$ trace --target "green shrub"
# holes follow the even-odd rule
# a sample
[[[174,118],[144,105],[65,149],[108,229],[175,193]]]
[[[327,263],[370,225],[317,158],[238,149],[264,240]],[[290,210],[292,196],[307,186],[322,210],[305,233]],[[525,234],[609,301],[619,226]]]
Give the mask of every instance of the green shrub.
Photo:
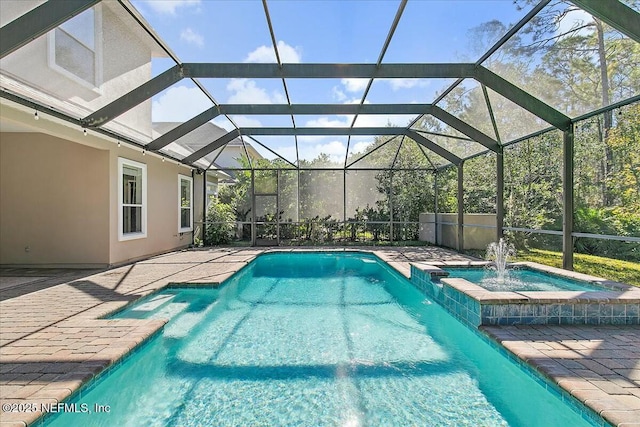
[[[618,208],[578,208],[575,213],[575,231],[597,234],[624,236],[637,236],[640,228],[640,216],[634,213],[630,213]],[[631,261],[640,261],[640,244],[629,242],[581,237],[575,239],[575,248],[577,252],[591,255],[608,257]]]
[[[236,216],[233,209],[229,204],[221,203],[216,199],[212,199],[207,212],[206,223],[205,242],[206,245],[214,245],[225,244],[230,242],[234,234],[236,226]]]

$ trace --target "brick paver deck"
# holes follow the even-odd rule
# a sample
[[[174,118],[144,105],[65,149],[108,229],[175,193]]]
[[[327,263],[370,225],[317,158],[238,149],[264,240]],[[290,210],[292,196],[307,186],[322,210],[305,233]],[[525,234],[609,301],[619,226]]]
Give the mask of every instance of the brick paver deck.
[[[20,404],[29,403],[37,410],[40,403],[59,403],[86,382],[161,329],[165,322],[157,320],[104,320],[99,318],[138,298],[172,283],[220,283],[267,249],[245,248],[220,248],[210,250],[177,252],[105,271],[64,272],[44,278],[30,270],[25,276],[37,279],[21,279],[19,270],[3,271],[11,280],[2,292],[0,300],[0,403]],[[483,330],[519,357],[525,360],[614,424],[623,427],[640,426],[640,331],[635,326],[595,327],[524,326],[520,327],[488,327]],[[408,278],[410,273],[410,262],[449,261],[470,261],[469,257],[441,249],[429,247],[363,249],[372,251]],[[40,418],[41,412],[0,412],[0,426],[25,426]]]
[[[613,424],[622,427],[640,426],[640,328],[633,326],[545,326],[523,326],[481,327],[484,331],[521,359],[526,361],[540,372],[551,378],[559,385]]]

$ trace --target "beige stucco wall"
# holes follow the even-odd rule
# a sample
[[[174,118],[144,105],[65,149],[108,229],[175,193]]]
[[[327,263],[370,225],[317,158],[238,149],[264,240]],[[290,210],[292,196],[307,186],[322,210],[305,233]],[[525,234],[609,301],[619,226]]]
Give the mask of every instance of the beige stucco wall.
[[[465,249],[478,249],[485,250],[489,243],[496,241],[497,232],[495,227],[497,222],[496,215],[494,214],[464,214],[464,223],[470,225],[464,228],[464,245]],[[490,226],[494,228],[486,228],[480,226]],[[475,227],[471,225],[479,225],[479,227]]]
[[[80,265],[109,264],[108,216],[109,166],[108,152],[40,133],[1,133],[0,141],[0,264]]]
[[[123,147],[111,149],[109,161],[111,174],[110,187],[110,197],[112,201],[110,208],[110,264],[117,264],[145,257],[152,254],[160,253],[188,246],[192,241],[191,233],[179,233],[178,218],[178,175],[191,176],[191,171],[186,167],[169,162],[162,162],[160,158],[149,155],[143,156],[141,151]],[[147,237],[138,239],[123,241],[118,241],[118,211],[117,164],[119,156],[147,165]]]
[[[435,214],[431,213],[422,213],[420,216],[420,240],[445,246],[455,248],[457,247],[457,213],[438,213],[438,221],[437,232],[436,234]],[[487,245],[496,240],[496,214],[464,214],[463,219],[465,226],[463,231],[464,249],[486,249]],[[470,225],[490,226],[494,228],[474,227]]]
[[[150,154],[143,156],[141,150],[122,144],[119,148],[115,141],[90,132],[85,137],[78,127],[42,114],[40,120],[33,120],[33,111],[1,99],[0,111],[2,118],[0,125],[13,128],[31,129],[29,132],[0,132],[0,265],[114,265],[185,247],[192,243],[192,233],[179,233],[178,216],[178,175],[191,176],[191,169]],[[148,194],[147,203],[147,238],[126,241],[118,241],[118,157],[124,157],[147,165]],[[202,193],[201,188],[193,192],[196,205]]]

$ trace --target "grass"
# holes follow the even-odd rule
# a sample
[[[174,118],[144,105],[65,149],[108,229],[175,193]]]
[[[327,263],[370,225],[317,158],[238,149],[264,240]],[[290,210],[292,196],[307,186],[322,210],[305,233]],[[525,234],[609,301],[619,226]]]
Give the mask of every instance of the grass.
[[[602,257],[576,253],[574,255],[574,271],[628,284],[640,287],[640,263],[625,261]],[[518,253],[516,261],[530,261],[561,268],[562,266],[562,253],[537,249],[530,249]]]

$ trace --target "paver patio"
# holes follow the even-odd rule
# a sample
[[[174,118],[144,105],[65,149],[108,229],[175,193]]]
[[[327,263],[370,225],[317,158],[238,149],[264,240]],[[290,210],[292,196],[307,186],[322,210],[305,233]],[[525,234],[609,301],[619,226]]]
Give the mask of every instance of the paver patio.
[[[242,248],[219,248],[215,249],[176,252],[105,271],[77,271],[29,273],[23,277],[37,277],[37,280],[21,280],[20,270],[3,271],[2,275],[13,278],[11,284],[2,290],[3,298],[0,304],[0,403],[33,404],[60,402],[97,374],[116,362],[132,349],[161,329],[165,322],[157,320],[105,320],[100,317],[171,283],[221,283],[261,253],[270,249]],[[536,326],[481,327],[485,333],[614,424],[622,427],[640,426],[640,329],[636,326]],[[438,248],[368,248],[361,249],[373,252],[407,277],[410,273],[410,262],[449,261],[472,261],[469,257]],[[23,426],[34,422],[42,414],[38,411],[2,412],[0,418],[1,426]]]

